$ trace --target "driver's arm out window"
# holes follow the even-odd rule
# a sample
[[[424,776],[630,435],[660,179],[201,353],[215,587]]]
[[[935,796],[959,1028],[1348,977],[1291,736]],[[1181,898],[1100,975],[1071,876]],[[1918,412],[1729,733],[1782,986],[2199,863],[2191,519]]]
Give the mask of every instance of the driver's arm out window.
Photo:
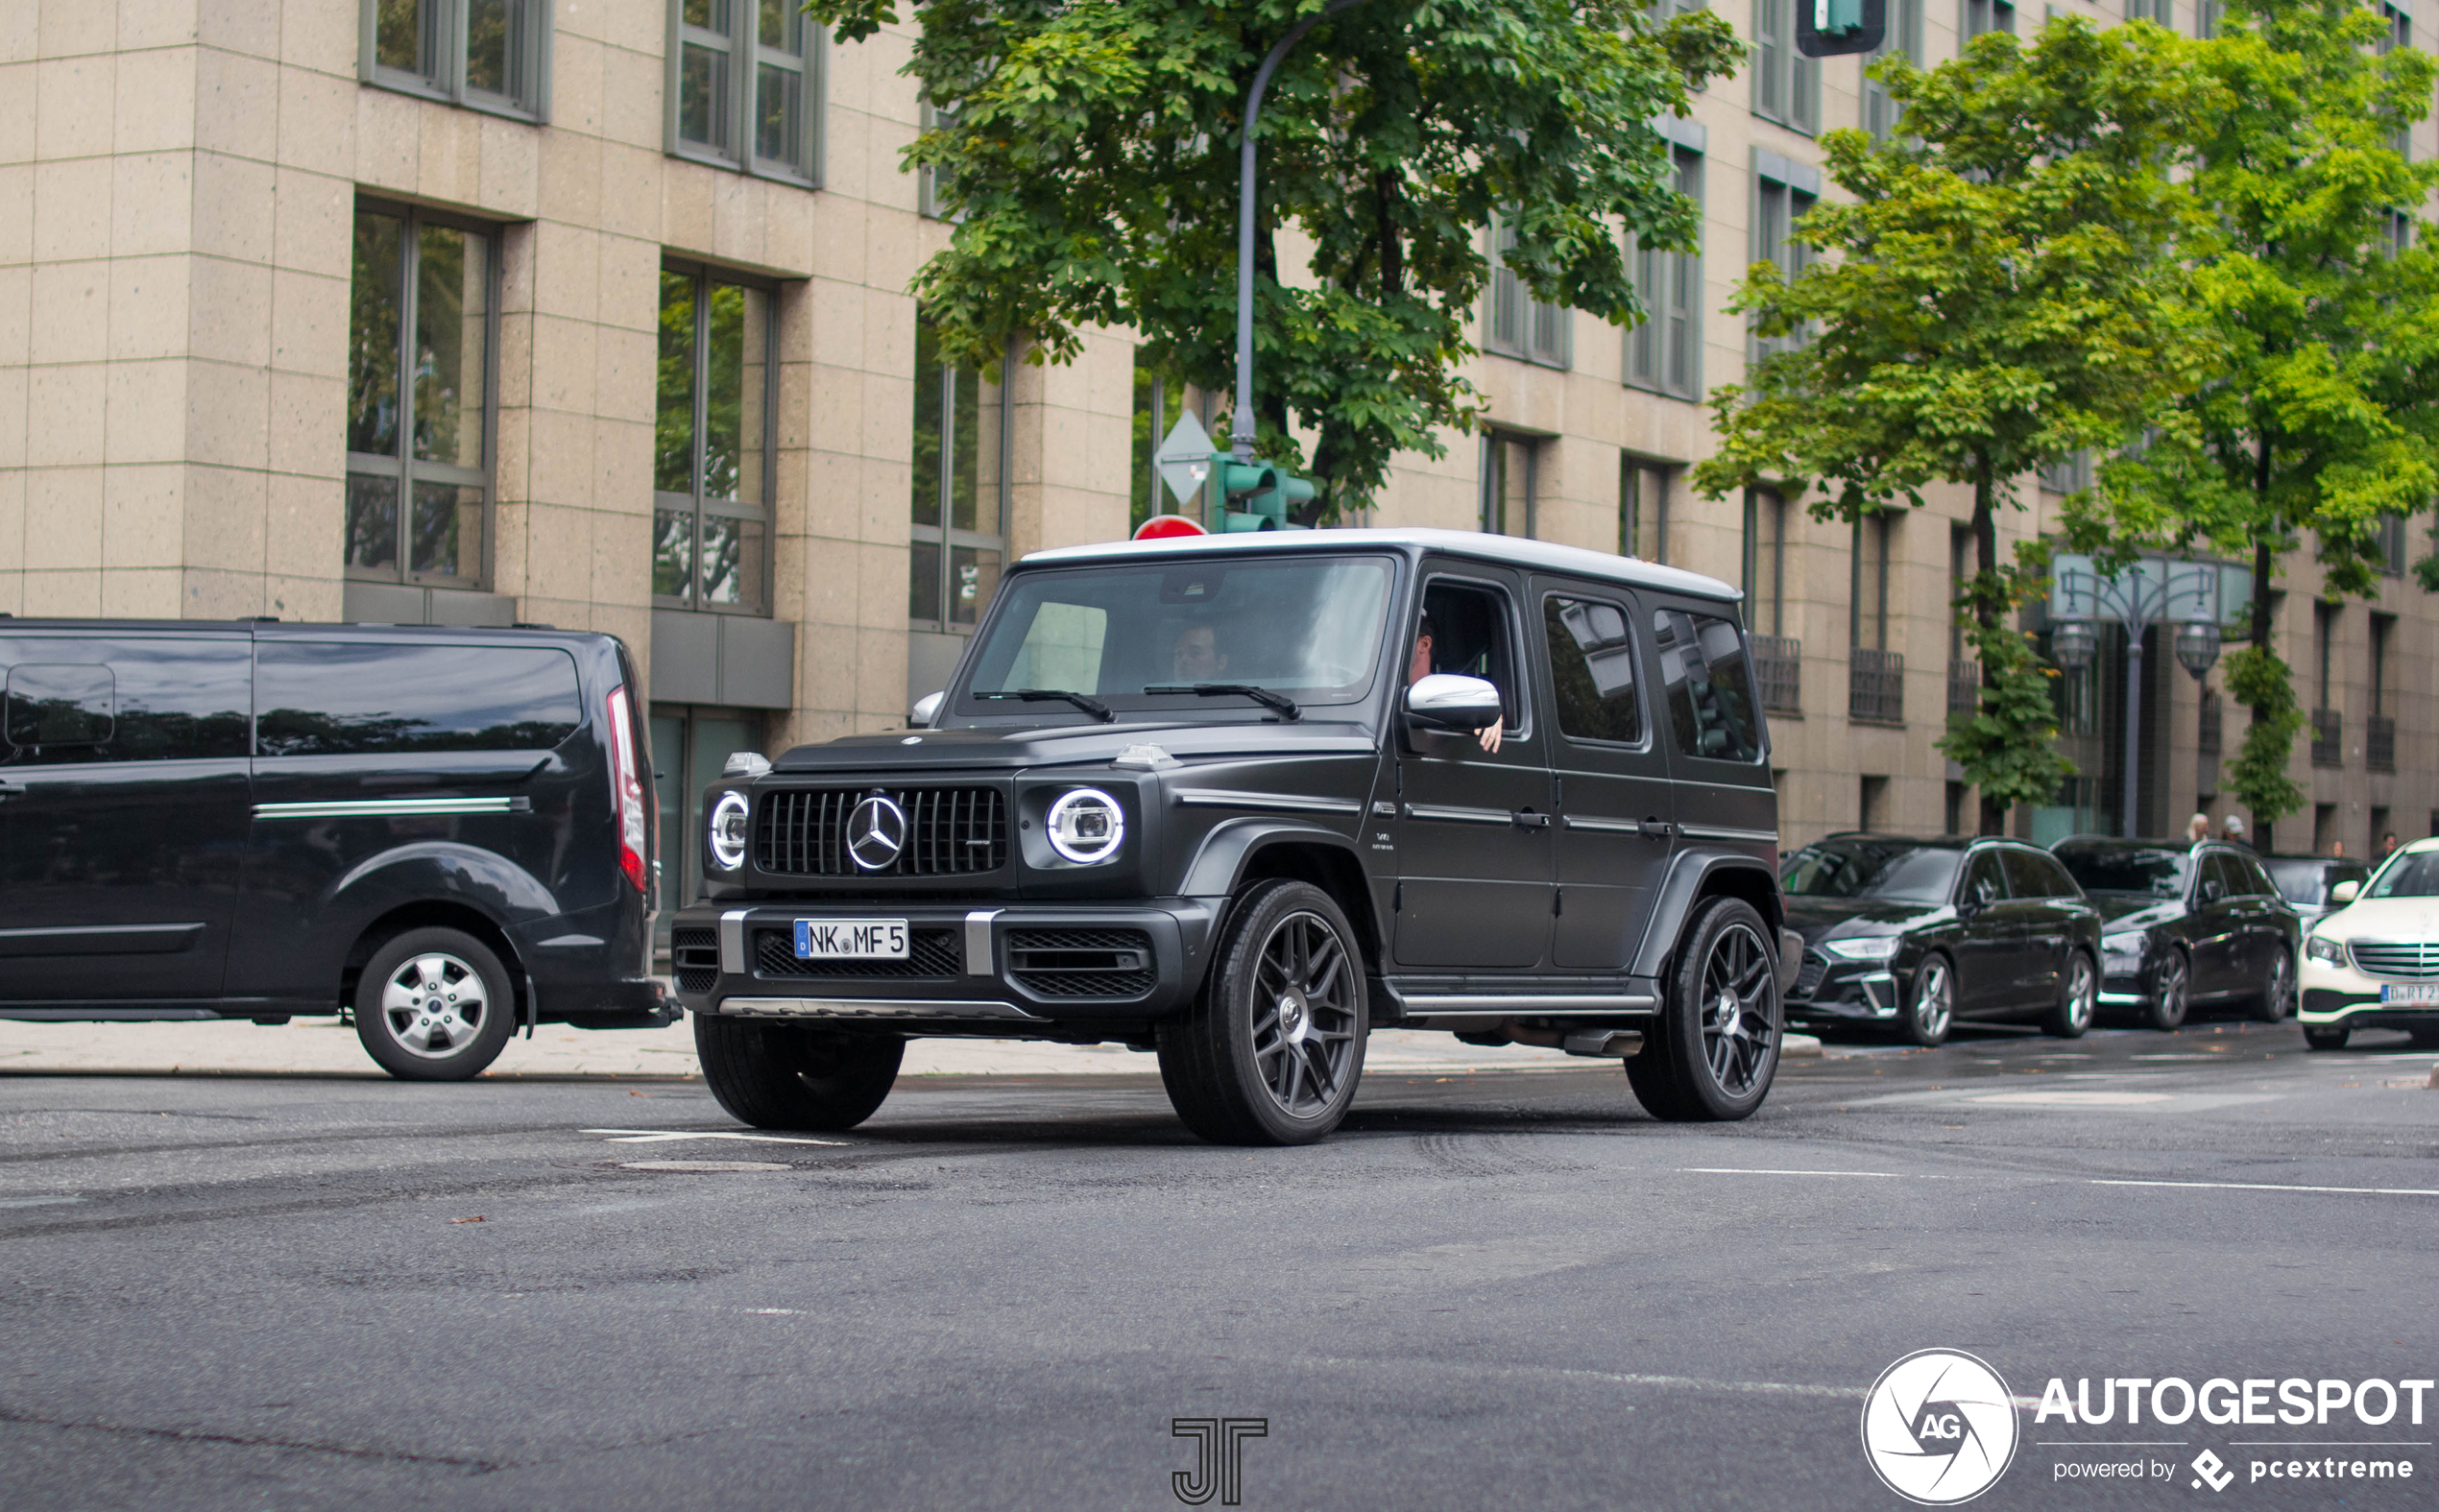
[[[1498,589],[1435,581],[1424,594],[1424,612],[1434,641],[1428,672],[1471,676],[1491,682],[1501,694],[1505,728],[1510,739],[1517,737],[1525,725],[1509,636],[1508,597]]]

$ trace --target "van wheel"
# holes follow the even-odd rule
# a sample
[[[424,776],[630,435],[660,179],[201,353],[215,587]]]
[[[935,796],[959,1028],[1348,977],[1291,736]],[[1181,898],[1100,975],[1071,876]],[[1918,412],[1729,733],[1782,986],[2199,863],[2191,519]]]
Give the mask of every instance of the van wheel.
[[[516,1028],[515,996],[508,973],[496,954],[473,936],[453,928],[428,927],[406,931],[382,946],[366,964],[356,986],[353,1018],[360,1042],[372,1058],[397,1078],[428,1081],[465,1080],[480,1073],[498,1057]]]
[[[905,1042],[894,1036],[835,1032],[812,1025],[698,1014],[693,1017],[698,1058],[708,1086],[722,1108],[741,1122],[758,1128],[837,1132],[853,1128],[873,1115],[890,1092],[903,1060]]]
[[[1368,1026],[1363,963],[1344,915],[1327,893],[1309,884],[1276,878],[1251,886],[1232,908],[1205,991],[1184,1018],[1160,1026],[1156,1046],[1164,1084],[1178,1116],[1200,1138],[1219,1143],[1285,1145],[1314,1142],[1334,1130],[1347,1112],[1360,1079]]]
[[[1767,927],[1757,911],[1739,899],[1713,899],[1694,919],[1666,987],[1666,1000],[1642,1049],[1625,1062],[1629,1082],[1640,1103],[1655,1117],[1670,1121],[1726,1121],[1748,1117],[1765,1099],[1778,1060],[1782,1013]]]
[[[2058,1001],[2043,1017],[2041,1023],[2044,1032],[2054,1037],[2073,1039],[2083,1036],[2091,1024],[2097,996],[2098,975],[2089,956],[2079,949],[2070,951]]]

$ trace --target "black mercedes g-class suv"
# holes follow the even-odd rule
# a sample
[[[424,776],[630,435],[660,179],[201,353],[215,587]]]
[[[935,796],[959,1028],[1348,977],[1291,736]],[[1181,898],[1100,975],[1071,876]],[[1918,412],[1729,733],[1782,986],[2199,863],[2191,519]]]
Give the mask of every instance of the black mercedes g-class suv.
[[[1137,542],[1036,553],[1010,570],[948,689],[917,706],[916,729],[795,749],[773,762],[742,753],[705,796],[707,897],[677,917],[672,960],[711,1089],[733,1116],[761,1128],[845,1129],[870,1116],[890,1091],[906,1037],[977,1034],[1149,1047],[1183,1121],[1212,1140],[1292,1144],[1328,1134],[1352,1101],[1371,1026],[1444,1028],[1474,1044],[1524,1043],[1624,1059],[1634,1093],[1663,1119],[1739,1119],[1764,1100],[1779,1052],[1781,921],[1767,740],[1731,588],[1683,570],[1523,540],[1434,531],[1315,531]]]

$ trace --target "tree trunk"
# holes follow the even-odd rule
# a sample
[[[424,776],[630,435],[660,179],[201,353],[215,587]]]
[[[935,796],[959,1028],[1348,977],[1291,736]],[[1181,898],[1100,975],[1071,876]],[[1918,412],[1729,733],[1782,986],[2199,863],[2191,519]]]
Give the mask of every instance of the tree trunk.
[[[1993,487],[1989,460],[1984,457],[1977,466],[1974,482],[1974,502],[1970,527],[1976,552],[1976,576],[1970,594],[1975,621],[1984,631],[1994,627],[2001,612],[1994,588],[1994,575],[1998,570],[1993,506]],[[1987,835],[2004,834],[2007,814],[2002,804],[1985,796],[1980,801],[1980,832]],[[1985,659],[1981,679],[1985,689],[1995,686],[1995,671]]]

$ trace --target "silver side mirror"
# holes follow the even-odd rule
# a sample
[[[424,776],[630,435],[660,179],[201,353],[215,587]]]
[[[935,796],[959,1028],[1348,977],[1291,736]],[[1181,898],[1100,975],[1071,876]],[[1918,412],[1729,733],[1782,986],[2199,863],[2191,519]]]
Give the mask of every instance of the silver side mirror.
[[[945,700],[945,691],[935,691],[922,697],[913,704],[909,712],[909,728],[932,728]]]
[[[1486,680],[1457,674],[1430,674],[1413,683],[1406,691],[1406,709],[1410,717],[1426,728],[1451,732],[1471,732],[1488,728],[1503,719],[1503,704],[1498,688]]]
[[[766,756],[755,752],[735,752],[728,755],[723,766],[722,779],[757,779],[770,771],[772,763]]]
[[[2350,905],[2359,897],[2361,884],[2358,880],[2350,879],[2336,883],[2331,889],[2330,895],[2331,903],[2340,906]]]

